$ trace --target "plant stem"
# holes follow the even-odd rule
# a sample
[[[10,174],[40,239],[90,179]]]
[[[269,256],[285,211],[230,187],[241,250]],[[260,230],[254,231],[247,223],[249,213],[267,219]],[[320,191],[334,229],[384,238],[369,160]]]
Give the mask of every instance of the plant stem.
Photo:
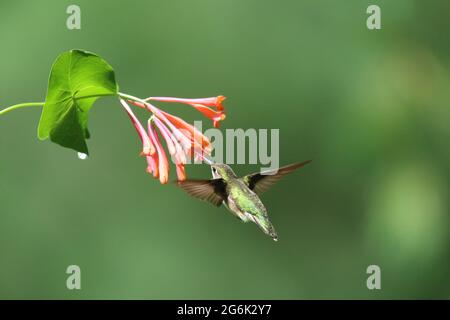
[[[129,100],[131,100],[143,103],[143,104],[147,104],[145,100],[139,98],[126,94],[119,92],[118,91],[118,95],[123,98]]]
[[[9,107],[2,110],[0,110],[0,116],[16,109],[27,107],[38,106],[44,106],[44,103],[46,102],[32,102],[30,103],[23,103],[14,105]],[[74,98],[74,100],[80,100],[98,97],[109,96],[111,96],[111,94],[107,93],[109,94],[100,94],[85,96],[78,98]]]
[[[0,116],[5,114],[16,109],[27,107],[42,106],[44,105],[44,102],[32,102],[30,103],[23,103],[14,105],[9,107],[2,110],[0,110]]]

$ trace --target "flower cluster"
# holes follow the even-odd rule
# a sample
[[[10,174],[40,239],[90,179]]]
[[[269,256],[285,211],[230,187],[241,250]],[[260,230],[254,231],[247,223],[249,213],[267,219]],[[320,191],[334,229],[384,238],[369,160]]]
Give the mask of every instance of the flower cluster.
[[[214,127],[218,127],[220,122],[225,119],[225,111],[222,104],[225,99],[224,96],[196,99],[189,99],[165,97],[151,97],[142,100],[131,96],[122,95],[120,101],[131,120],[142,142],[143,147],[141,155],[146,157],[147,163],[147,172],[152,174],[155,178],[159,178],[160,182],[164,184],[168,182],[170,168],[168,158],[162,143],[164,141],[168,151],[175,163],[178,180],[181,181],[186,179],[185,165],[188,158],[193,156],[200,159],[204,159],[210,155],[212,151],[212,145],[208,138],[192,125],[180,118],[164,111],[154,106],[151,102],[161,102],[178,103],[190,105],[213,121]],[[135,115],[126,100],[130,103],[141,108],[148,110],[152,114],[148,120],[146,129],[141,123]]]

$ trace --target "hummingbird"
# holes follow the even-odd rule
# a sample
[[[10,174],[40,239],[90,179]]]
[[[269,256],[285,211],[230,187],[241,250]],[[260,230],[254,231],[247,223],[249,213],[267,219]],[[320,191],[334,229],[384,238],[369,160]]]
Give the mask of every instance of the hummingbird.
[[[237,177],[231,167],[225,164],[211,163],[211,167],[213,179],[197,180],[192,179],[177,182],[180,187],[190,195],[201,200],[209,202],[218,207],[223,204],[231,213],[243,222],[253,222],[266,234],[271,237],[274,241],[278,241],[278,236],[270,220],[266,209],[259,196],[284,176],[309,163],[311,159],[300,163],[296,163],[285,166],[275,170],[250,174],[243,177]]]

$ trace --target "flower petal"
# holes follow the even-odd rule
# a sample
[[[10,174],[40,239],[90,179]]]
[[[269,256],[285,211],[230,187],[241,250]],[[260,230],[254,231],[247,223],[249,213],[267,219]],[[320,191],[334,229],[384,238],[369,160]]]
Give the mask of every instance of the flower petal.
[[[155,149],[151,141],[144,128],[132,111],[128,104],[122,99],[119,100],[130,118],[143,144],[143,150],[141,154],[142,155],[148,155],[146,156],[152,155],[155,153]]]
[[[178,181],[182,181],[186,180],[187,176],[186,178],[185,168],[184,164],[180,164],[176,165],[176,170]]]
[[[165,141],[170,154],[173,155],[176,153],[176,150],[173,139],[177,140],[172,135],[172,134],[167,128],[157,117],[153,117],[152,120],[158,128]]]
[[[213,122],[214,127],[218,128],[219,126],[219,122],[225,119],[226,117],[225,113],[222,111],[215,111],[212,109],[203,105],[199,104],[194,104],[193,107],[210,119],[214,121]]]
[[[150,97],[144,100],[149,101],[155,101],[164,102],[179,103],[186,104],[190,105],[199,104],[209,107],[213,107],[218,108],[216,109],[220,111],[224,110],[222,103],[226,98],[226,97],[221,95],[216,97],[201,98],[193,99],[184,98],[164,97]]]
[[[154,114],[156,116],[159,118],[169,127],[176,138],[181,144],[186,151],[190,146],[190,139],[187,137],[177,128],[168,120],[163,111],[162,111],[158,108],[147,102],[144,104],[140,102],[132,101],[133,104],[140,107],[144,107]]]
[[[158,162],[158,157],[156,153],[150,156],[146,156],[147,164],[148,164],[147,168],[147,172],[153,174],[153,177],[157,178],[159,177]]]
[[[188,161],[186,161],[186,157],[182,147],[176,138],[173,134],[162,122],[159,118],[153,116],[152,120],[158,128],[165,139],[169,150],[169,152],[174,158],[174,160],[176,164],[184,164]]]
[[[148,130],[150,138],[156,147],[157,152],[158,156],[158,160],[159,166],[158,165],[159,173],[159,177],[161,184],[165,184],[168,182],[169,174],[169,165],[167,157],[164,149],[159,139],[159,137],[155,129],[150,121],[149,120],[148,126]]]
[[[189,134],[189,138],[194,140],[199,144],[200,144],[202,148],[209,149],[211,149],[211,143],[209,139],[204,135],[196,128],[182,119],[178,117],[163,111],[162,112],[172,124],[176,127],[181,130],[186,130]]]

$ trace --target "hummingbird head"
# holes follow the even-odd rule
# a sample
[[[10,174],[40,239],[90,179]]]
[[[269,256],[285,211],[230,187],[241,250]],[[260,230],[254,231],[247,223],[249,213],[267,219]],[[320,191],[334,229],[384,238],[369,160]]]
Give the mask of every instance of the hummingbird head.
[[[216,163],[211,165],[212,174],[214,179],[220,178],[224,179],[228,179],[232,177],[236,177],[235,173],[233,171],[229,166],[225,164],[220,164]]]

